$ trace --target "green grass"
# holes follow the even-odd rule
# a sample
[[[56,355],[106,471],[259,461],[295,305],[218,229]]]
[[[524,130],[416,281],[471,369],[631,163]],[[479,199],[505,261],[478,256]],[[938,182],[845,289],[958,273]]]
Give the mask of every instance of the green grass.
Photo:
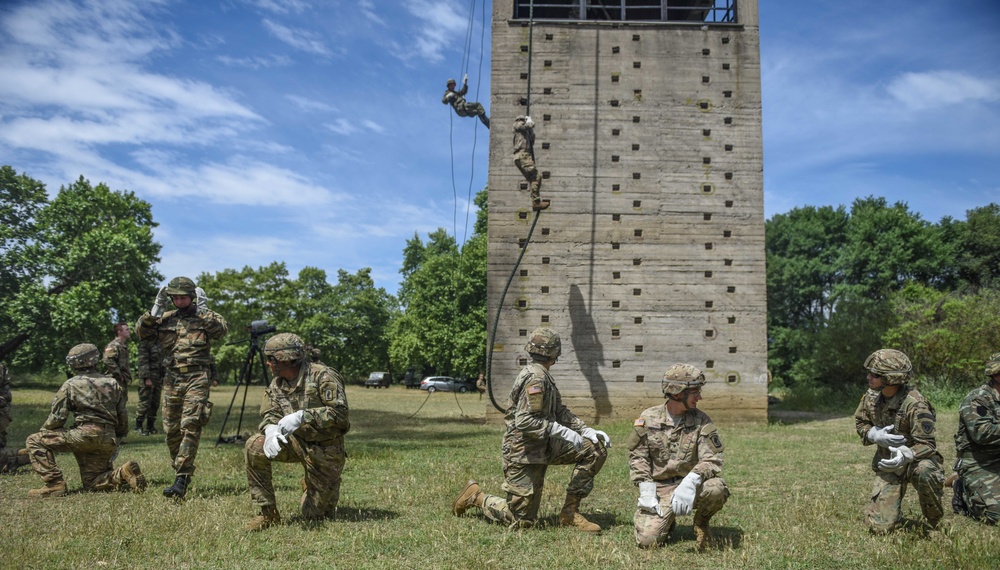
[[[160,491],[173,480],[163,436],[130,435],[117,463],[137,458],[152,485],[145,494],[89,494],[74,492],[64,498],[29,500],[25,494],[41,482],[29,468],[0,479],[0,539],[4,552],[0,568],[151,568],[169,570],[189,568],[575,568],[683,567],[688,568],[996,568],[1000,562],[999,530],[948,513],[939,531],[926,532],[915,523],[887,537],[871,537],[863,527],[862,512],[872,485],[871,448],[861,448],[850,417],[754,426],[721,426],[728,461],[723,474],[733,494],[725,509],[713,519],[716,547],[700,555],[692,550],[691,516],[681,518],[674,540],[662,549],[640,550],[634,546],[631,520],[638,493],[627,477],[627,454],[623,444],[632,422],[601,424],[616,444],[592,494],[583,504],[583,513],[607,529],[599,537],[556,526],[569,466],[550,467],[539,528],[513,532],[474,515],[457,518],[450,514],[451,501],[468,478],[477,478],[487,490],[498,494],[502,480],[499,451],[502,427],[481,422],[484,401],[476,395],[427,394],[394,386],[386,391],[348,387],[353,427],[347,438],[348,456],[337,519],[311,525],[296,519],[301,467],[279,463],[273,472],[284,525],[249,536],[242,527],[255,513],[247,493],[241,446],[215,444],[232,388],[214,390],[215,414],[205,433],[189,498],[181,505],[163,498]],[[44,421],[52,391],[23,389],[15,391],[15,422],[11,427],[9,441],[21,441]],[[940,410],[940,438],[948,472],[954,455],[955,410]],[[255,428],[261,388],[252,388],[243,427]],[[79,490],[79,476],[72,456],[57,455],[72,489]],[[904,516],[918,520],[920,508],[911,490],[904,502]],[[227,435],[235,430],[235,417],[231,417]],[[130,397],[131,412],[136,402],[134,390]]]

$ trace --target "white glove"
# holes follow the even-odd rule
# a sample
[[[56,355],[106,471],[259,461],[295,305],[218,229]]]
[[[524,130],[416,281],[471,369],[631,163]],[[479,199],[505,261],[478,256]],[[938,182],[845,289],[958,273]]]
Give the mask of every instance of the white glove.
[[[301,425],[303,421],[303,409],[284,416],[278,423],[278,426],[281,430],[282,435],[290,435],[296,431]]]
[[[674,491],[671,498],[671,508],[676,515],[688,515],[692,510],[694,501],[697,491],[697,487],[702,483],[702,477],[693,471],[684,477],[680,484]]]
[[[550,434],[560,438],[570,443],[578,450],[582,449],[584,442],[583,438],[581,435],[567,427],[562,425],[557,422],[550,422]]]
[[[914,455],[911,449],[904,445],[898,446],[888,447],[892,455],[890,458],[879,461],[878,466],[882,471],[894,471],[899,472],[914,459]]]
[[[637,507],[651,513],[655,513],[662,517],[663,515],[656,492],[656,482],[639,482],[640,495]]]
[[[167,287],[163,286],[158,292],[153,306],[150,311],[151,316],[158,319],[163,313],[165,307],[169,299],[169,297],[166,292]]]
[[[883,428],[873,427],[867,432],[866,439],[870,442],[882,447],[887,448],[894,446],[904,445],[906,440],[904,436],[891,433],[894,429],[894,425],[890,425]]]
[[[605,447],[610,448],[611,446],[611,441],[608,435],[604,432],[587,427],[582,432],[582,436],[590,440],[596,445],[599,443],[603,443]]]
[[[280,452],[282,443],[287,443],[287,440],[281,432],[280,427],[272,424],[265,427],[265,441],[263,447],[265,455],[268,459],[274,459]]]
[[[464,74],[463,79],[463,84],[467,84],[468,80],[468,74]]]
[[[526,116],[525,120],[525,124],[527,128],[532,128],[535,126],[533,121],[531,117],[530,116]]]
[[[196,287],[196,303],[199,310],[208,310],[207,303],[209,299],[206,294],[204,290],[200,287]]]

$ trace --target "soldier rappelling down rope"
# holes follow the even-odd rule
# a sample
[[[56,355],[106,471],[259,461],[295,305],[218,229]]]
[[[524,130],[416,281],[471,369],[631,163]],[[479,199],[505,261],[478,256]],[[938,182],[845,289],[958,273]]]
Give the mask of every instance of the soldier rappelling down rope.
[[[457,115],[461,117],[478,117],[483,124],[489,129],[490,121],[483,106],[478,102],[467,102],[464,97],[468,91],[468,75],[466,74],[463,79],[463,86],[461,90],[455,91],[456,82],[454,78],[447,81],[447,89],[442,99],[442,104],[450,104],[454,109]]]
[[[533,146],[535,137],[533,129],[534,124],[530,116],[519,116],[514,121],[513,130],[514,134],[513,143],[514,163],[525,178],[529,184],[529,193],[532,203],[532,210],[539,211],[548,208],[550,204],[550,200],[540,200],[540,194],[541,180],[534,162]]]

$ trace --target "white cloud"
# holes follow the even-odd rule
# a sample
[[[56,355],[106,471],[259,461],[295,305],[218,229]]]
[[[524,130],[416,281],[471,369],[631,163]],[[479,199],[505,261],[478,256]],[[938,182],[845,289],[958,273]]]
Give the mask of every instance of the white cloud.
[[[324,126],[333,132],[342,135],[350,135],[358,131],[357,127],[348,120],[342,118],[336,120],[332,123],[325,124]]]
[[[306,30],[297,29],[293,29],[265,18],[262,22],[267,30],[275,37],[283,42],[296,49],[309,53],[320,55],[326,57],[331,57],[333,54],[329,48],[313,33]]]
[[[418,20],[416,26],[418,30],[413,47],[404,47],[395,42],[391,42],[395,55],[405,61],[417,56],[432,62],[444,60],[443,52],[446,46],[455,44],[464,36],[468,25],[467,16],[457,13],[451,3],[445,0],[408,0],[406,4],[407,11]]]
[[[257,70],[270,68],[287,66],[291,64],[292,60],[286,56],[280,55],[236,57],[223,55],[216,56],[216,60],[230,67],[239,67]]]
[[[301,110],[306,111],[313,111],[332,112],[336,111],[336,108],[324,102],[296,95],[289,94],[285,97],[294,104]]]
[[[365,119],[361,121],[361,124],[368,129],[376,133],[381,134],[385,132],[385,128],[377,123],[373,121]]]
[[[376,14],[374,3],[370,0],[359,0],[358,6],[364,16],[372,22],[385,27],[385,21]]]
[[[995,102],[1000,100],[1000,82],[981,79],[959,72],[943,70],[919,73],[911,72],[900,74],[890,82],[887,88],[889,94],[912,110],[921,110],[972,102]]]
[[[263,10],[281,14],[294,13],[298,14],[306,11],[309,7],[309,3],[301,0],[247,0],[247,3]]]

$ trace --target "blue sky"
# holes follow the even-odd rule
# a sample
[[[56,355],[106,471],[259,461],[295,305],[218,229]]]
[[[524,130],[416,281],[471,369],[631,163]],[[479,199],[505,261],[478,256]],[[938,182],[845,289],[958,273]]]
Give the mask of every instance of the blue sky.
[[[336,271],[371,267],[377,284],[395,293],[405,239],[443,227],[462,241],[472,228],[467,223],[468,198],[487,183],[488,133],[476,120],[456,118],[440,102],[446,79],[470,71],[470,98],[489,106],[489,24],[483,34],[483,8],[489,18],[491,3],[450,0],[31,0],[5,0],[0,11],[0,161],[45,182],[51,192],[81,175],[119,190],[130,190],[153,204],[157,239],[163,246],[161,270],[167,278],[285,261],[294,276],[303,266],[321,267],[335,280]],[[856,197],[873,194],[904,201],[932,222],[1000,199],[1000,8],[993,0],[937,2],[799,2],[768,0],[761,2],[762,79],[764,96],[765,212],[768,217],[801,205],[848,204]]]

